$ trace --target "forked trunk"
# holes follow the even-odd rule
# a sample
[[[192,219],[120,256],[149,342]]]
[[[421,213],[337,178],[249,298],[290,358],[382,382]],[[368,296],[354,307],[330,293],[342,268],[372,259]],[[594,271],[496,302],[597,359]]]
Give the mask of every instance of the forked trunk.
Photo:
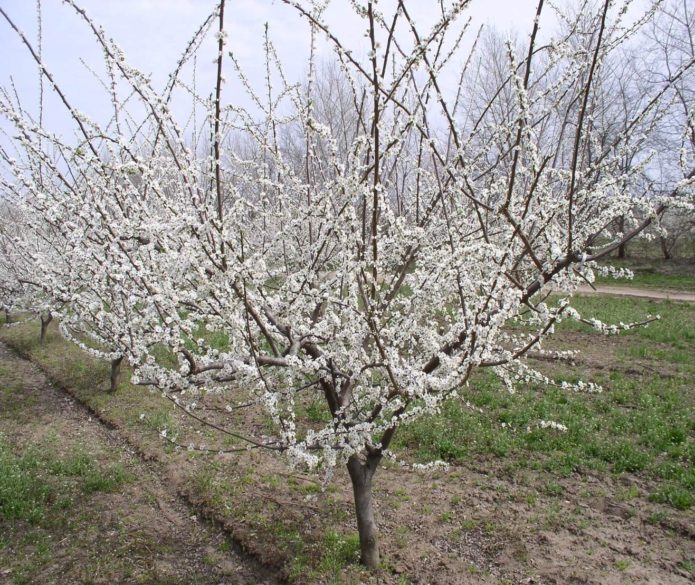
[[[42,315],[40,316],[41,322],[41,327],[40,342],[42,346],[45,342],[46,336],[49,324],[50,324],[53,318],[51,313],[49,310],[46,315],[47,316]]]
[[[380,560],[378,542],[378,534],[376,522],[374,516],[372,494],[372,480],[382,455],[370,455],[364,460],[358,455],[352,455],[349,459],[347,465],[352,483],[353,489],[361,552],[361,561],[370,571],[378,568]]]
[[[119,357],[111,361],[110,391],[113,394],[116,390],[119,382],[121,367],[123,356]]]

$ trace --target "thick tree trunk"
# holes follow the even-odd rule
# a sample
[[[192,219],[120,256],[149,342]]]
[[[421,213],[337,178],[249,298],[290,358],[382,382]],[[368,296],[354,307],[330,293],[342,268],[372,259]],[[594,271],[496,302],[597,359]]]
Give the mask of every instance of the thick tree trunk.
[[[40,316],[41,322],[41,327],[40,342],[42,346],[45,342],[46,336],[49,324],[50,324],[53,318],[51,313],[49,310],[46,315],[47,316],[42,315]]]
[[[113,394],[116,390],[119,382],[121,367],[123,356],[121,356],[111,361],[110,391]]]
[[[377,569],[380,561],[378,542],[378,532],[373,510],[372,489],[372,480],[381,457],[380,455],[371,455],[363,459],[358,455],[352,455],[349,459],[347,465],[352,482],[361,551],[361,562],[371,570]]]

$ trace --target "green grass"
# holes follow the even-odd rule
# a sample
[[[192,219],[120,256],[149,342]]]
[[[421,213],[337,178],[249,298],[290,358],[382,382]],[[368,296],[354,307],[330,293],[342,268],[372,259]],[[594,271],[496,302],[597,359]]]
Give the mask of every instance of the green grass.
[[[35,524],[44,519],[51,504],[55,500],[57,493],[56,489],[51,482],[40,476],[41,463],[35,455],[19,456],[14,455],[5,441],[0,439],[0,517],[6,521],[19,520]]]
[[[691,292],[695,292],[695,276],[663,274],[649,271],[642,271],[637,268],[632,279],[604,277],[598,277],[595,284],[610,286],[625,286],[637,288],[658,289],[664,289]],[[630,265],[626,263],[619,263],[624,266],[630,269]]]
[[[645,326],[626,331],[620,334],[649,342],[654,346],[652,342],[668,344],[672,347],[663,349],[690,350],[695,344],[695,311],[692,303],[686,303],[638,298],[621,297],[578,296],[572,299],[572,305],[584,317],[595,318],[608,323],[645,321],[648,315],[659,315],[660,319]],[[593,332],[592,327],[569,320],[564,320],[558,327],[558,331],[574,331]]]
[[[75,451],[65,456],[58,455],[54,446],[45,444],[27,449],[24,453],[18,455],[14,453],[6,441],[0,436],[0,517],[8,521],[19,520],[34,524],[40,524],[49,517],[55,509],[69,508],[72,504],[72,500],[81,494],[90,494],[96,492],[112,492],[130,480],[130,476],[120,463],[103,468],[99,467],[93,457],[80,450]]]
[[[522,388],[510,395],[490,372],[478,372],[464,396],[483,413],[467,408],[458,399],[445,403],[440,414],[423,418],[400,430],[396,437],[396,448],[403,455],[422,461],[441,459],[455,464],[486,457],[498,458],[507,468],[535,467],[561,475],[591,470],[645,475],[655,486],[648,499],[680,509],[692,508],[695,495],[695,373],[695,306],[683,303],[656,302],[643,299],[581,297],[572,301],[582,314],[611,322],[639,320],[648,314],[661,314],[661,321],[623,333],[629,339],[615,350],[617,362],[607,370],[587,374],[579,367],[552,365],[550,374],[558,380],[590,380],[602,385],[606,391],[598,395],[588,395],[541,387]],[[580,331],[587,334],[584,344],[591,345],[593,339],[604,341],[602,336],[583,324],[566,321],[559,326],[560,331]],[[569,427],[564,433],[538,427],[539,420],[554,420]],[[637,356],[645,368],[645,375],[625,374],[622,370],[631,368]],[[666,366],[672,371],[668,376],[653,375],[653,368]]]

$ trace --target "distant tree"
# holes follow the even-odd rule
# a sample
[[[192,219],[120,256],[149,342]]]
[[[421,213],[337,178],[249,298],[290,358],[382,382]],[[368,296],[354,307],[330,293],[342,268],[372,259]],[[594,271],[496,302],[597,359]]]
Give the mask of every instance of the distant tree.
[[[655,17],[645,31],[642,47],[643,63],[640,71],[643,84],[656,86],[671,82],[672,88],[668,107],[663,107],[663,118],[651,140],[651,145],[655,151],[654,164],[647,169],[655,190],[674,199],[662,223],[664,229],[659,232],[662,253],[665,259],[671,259],[677,241],[692,235],[695,216],[688,197],[695,177],[695,70],[691,67],[679,75],[683,67],[695,59],[695,6],[686,0],[668,0],[661,5]]]

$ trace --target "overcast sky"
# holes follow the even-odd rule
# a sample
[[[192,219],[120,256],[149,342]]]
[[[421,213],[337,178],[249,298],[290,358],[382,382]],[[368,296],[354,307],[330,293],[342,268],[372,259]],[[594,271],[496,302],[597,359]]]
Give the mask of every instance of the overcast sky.
[[[216,0],[77,0],[87,12],[123,48],[130,64],[152,75],[155,86],[161,88],[193,33],[215,6]],[[109,111],[106,94],[82,61],[101,74],[103,65],[99,49],[84,24],[69,7],[56,0],[42,0],[44,62],[76,108],[94,119],[102,121]],[[306,70],[306,57],[309,40],[306,26],[291,9],[278,0],[228,0],[226,12],[226,27],[228,31],[228,48],[235,53],[254,81],[262,82],[262,36],[265,23],[269,23],[270,33],[293,80],[298,81]],[[9,87],[12,78],[25,108],[32,113],[37,111],[37,69],[28,52],[4,20],[0,18],[0,86]],[[514,31],[523,36],[530,31],[537,0],[474,0],[468,13],[476,24],[489,24],[502,31]],[[347,0],[333,0],[327,19],[337,23],[339,33],[358,54],[367,52],[364,32],[351,14]],[[0,5],[30,40],[37,41],[36,0],[0,0]],[[55,97],[46,92],[45,123],[53,132],[66,133],[70,127],[65,121],[65,112]],[[198,88],[204,96],[212,90],[215,50],[211,47],[200,56],[198,64]],[[426,26],[436,14],[430,1],[410,0],[407,5],[416,20]],[[227,87],[227,102],[235,89]]]

